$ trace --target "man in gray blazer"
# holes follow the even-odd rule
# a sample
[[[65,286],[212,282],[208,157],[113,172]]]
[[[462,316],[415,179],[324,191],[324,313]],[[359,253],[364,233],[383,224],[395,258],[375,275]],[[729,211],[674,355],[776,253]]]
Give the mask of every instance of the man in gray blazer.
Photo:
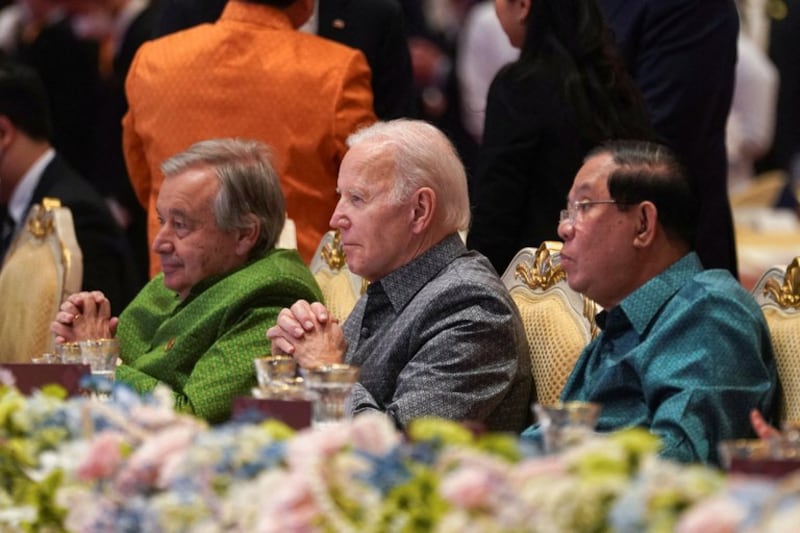
[[[375,410],[387,413],[401,427],[420,416],[437,416],[460,421],[479,421],[492,430],[520,431],[529,417],[532,383],[528,347],[522,323],[515,306],[487,258],[467,250],[457,232],[467,228],[470,215],[465,170],[448,138],[438,129],[422,121],[401,119],[375,124],[352,135],[338,175],[339,200],[330,225],[340,231],[348,268],[370,282],[366,295],[360,299],[342,327],[332,318],[322,303],[301,301],[280,312],[277,324],[266,332],[275,354],[292,354],[302,367],[343,362],[361,367],[360,381],[354,390],[353,413]]]

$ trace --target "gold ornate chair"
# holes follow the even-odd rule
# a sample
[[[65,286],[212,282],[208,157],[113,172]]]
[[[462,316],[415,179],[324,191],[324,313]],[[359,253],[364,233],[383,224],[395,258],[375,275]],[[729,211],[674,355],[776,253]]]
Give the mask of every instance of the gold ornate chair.
[[[12,363],[29,362],[33,358],[53,349],[53,337],[49,330],[49,326],[63,300],[67,295],[80,290],[83,276],[82,256],[75,234],[72,216],[69,209],[61,206],[58,200],[45,198],[42,203],[33,205],[27,216],[25,225],[12,242],[0,271],[0,362]]]
[[[509,291],[520,312],[529,344],[536,401],[546,404],[556,402],[582,350],[597,333],[594,318],[598,308],[594,302],[569,288],[564,271],[560,265],[559,255],[562,243],[554,241],[544,241],[538,249],[524,248],[518,252],[503,275],[502,280]]]
[[[753,295],[761,307],[769,327],[774,348],[781,390],[779,420],[800,421],[800,257],[796,257],[786,268],[774,267],[766,271],[753,288]]]
[[[324,235],[312,259],[310,269],[322,291],[325,304],[333,317],[343,322],[352,310],[358,300],[366,290],[367,282],[359,276],[350,272],[345,262],[345,256],[340,237],[339,232],[331,230]]]

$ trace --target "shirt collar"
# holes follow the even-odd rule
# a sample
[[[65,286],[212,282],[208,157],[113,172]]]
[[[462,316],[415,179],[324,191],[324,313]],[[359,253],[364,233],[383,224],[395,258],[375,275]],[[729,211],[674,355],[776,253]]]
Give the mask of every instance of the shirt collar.
[[[14,190],[8,204],[8,212],[15,222],[18,228],[23,221],[32,199],[34,191],[40,180],[41,176],[45,169],[55,157],[55,152],[53,148],[49,148],[31,165]]]
[[[659,274],[648,281],[624,299],[619,306],[639,335],[643,334],[665,302],[673,296],[693,276],[704,269],[695,252],[690,252]]]
[[[465,245],[457,233],[448,236],[412,261],[390,273],[379,280],[393,307],[396,311],[403,308],[417,293],[425,285],[457,257],[467,252]]]
[[[219,20],[220,22],[233,21],[269,27],[275,29],[295,31],[288,16],[282,9],[266,5],[250,3],[243,0],[230,0],[226,4],[222,14]]]

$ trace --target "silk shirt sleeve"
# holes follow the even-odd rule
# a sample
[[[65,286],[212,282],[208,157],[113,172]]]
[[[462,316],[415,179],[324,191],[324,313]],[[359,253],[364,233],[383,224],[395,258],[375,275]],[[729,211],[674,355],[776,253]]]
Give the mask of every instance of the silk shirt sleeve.
[[[670,317],[661,323],[648,340],[649,357],[632,360],[637,365],[645,400],[652,414],[651,431],[664,441],[663,456],[687,462],[699,460],[718,462],[717,443],[721,440],[751,435],[748,413],[754,406],[768,413],[771,409],[776,375],[769,336],[762,319],[753,315],[752,310],[732,299],[715,293],[686,305],[688,301],[671,301],[661,316]]]

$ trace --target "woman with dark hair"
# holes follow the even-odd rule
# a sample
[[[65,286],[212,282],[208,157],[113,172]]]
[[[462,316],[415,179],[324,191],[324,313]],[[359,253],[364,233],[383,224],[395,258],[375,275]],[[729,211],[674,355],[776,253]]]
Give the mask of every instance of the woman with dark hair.
[[[537,245],[544,240],[556,240],[559,211],[563,208],[573,178],[589,149],[605,140],[619,138],[651,139],[652,135],[643,100],[617,54],[609,29],[595,0],[495,0],[495,8],[502,26],[512,45],[520,49],[519,59],[503,68],[494,79],[488,94],[483,142],[470,186],[473,219],[467,245],[486,255],[501,275],[519,248]]]

